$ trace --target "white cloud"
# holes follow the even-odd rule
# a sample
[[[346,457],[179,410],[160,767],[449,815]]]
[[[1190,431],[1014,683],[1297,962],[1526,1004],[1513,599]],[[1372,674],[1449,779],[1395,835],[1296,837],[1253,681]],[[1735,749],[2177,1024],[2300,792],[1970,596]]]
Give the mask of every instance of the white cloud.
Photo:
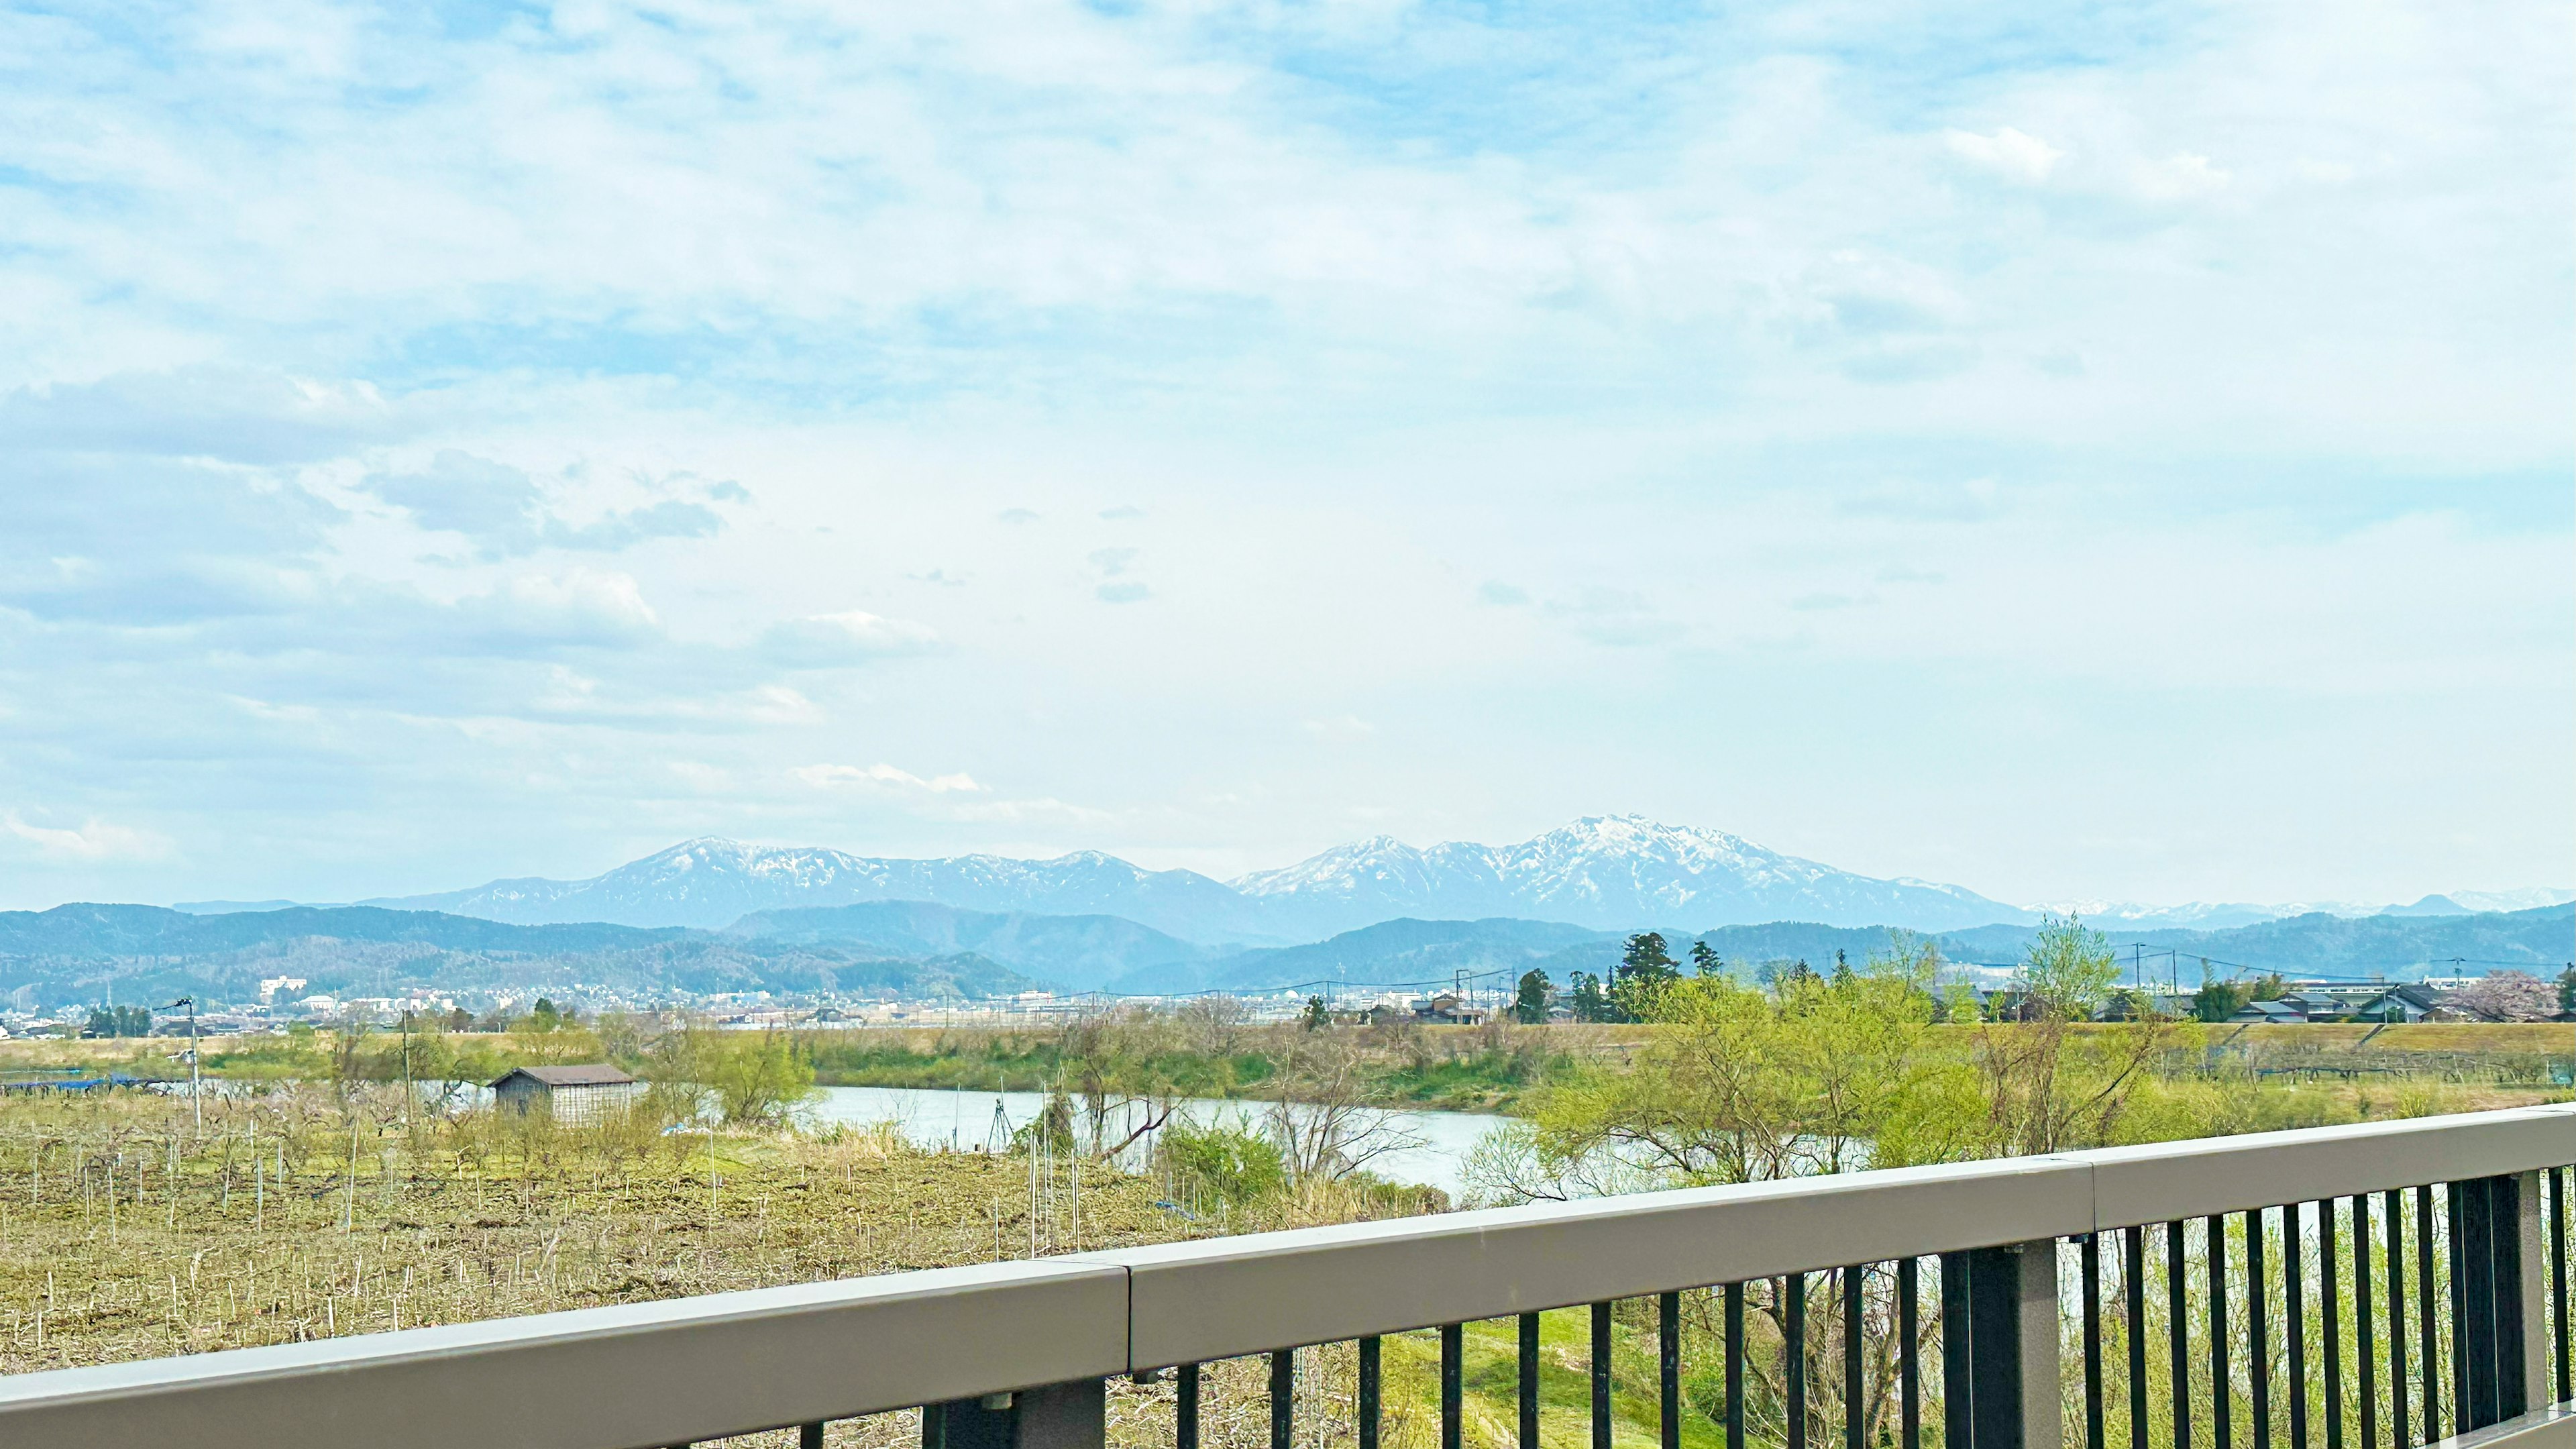
[[[958,792],[983,793],[986,788],[967,774],[960,772],[924,778],[884,763],[866,767],[838,764],[816,764],[797,768],[790,772],[796,778],[818,789],[857,787],[892,787],[935,794]]]
[[[762,648],[769,657],[791,668],[829,668],[846,666],[882,657],[922,653],[936,648],[940,641],[937,631],[920,622],[888,618],[861,609],[808,616],[773,624],[763,635]]]
[[[2132,183],[2140,196],[2157,201],[2180,201],[2210,195],[2227,188],[2234,178],[2230,172],[2218,166],[2207,156],[2189,152],[2180,152],[2160,160],[2140,163],[2132,170]]]
[[[1945,131],[1945,140],[1952,153],[1983,169],[2029,186],[2043,184],[2069,153],[2017,128],[2006,126],[1986,135],[1957,129]]]
[[[1375,734],[1375,726],[1351,713],[1335,717],[1307,720],[1302,727],[1305,732],[1318,739],[1333,743],[1353,743]]]
[[[161,860],[170,856],[175,846],[168,837],[149,830],[115,825],[93,818],[77,828],[55,828],[29,824],[15,811],[0,816],[0,822],[11,834],[32,844],[40,856],[60,861],[89,862]]]

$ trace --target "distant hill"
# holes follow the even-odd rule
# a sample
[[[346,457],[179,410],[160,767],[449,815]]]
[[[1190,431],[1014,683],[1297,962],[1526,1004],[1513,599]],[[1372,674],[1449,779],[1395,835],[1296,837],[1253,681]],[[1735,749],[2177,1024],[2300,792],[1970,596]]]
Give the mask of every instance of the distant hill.
[[[795,941],[593,923],[522,925],[437,913],[360,907],[287,909],[205,916],[148,906],[70,905],[43,912],[0,912],[0,992],[32,985],[41,1003],[164,1000],[191,993],[222,1001],[252,1000],[261,977],[303,976],[310,992],[371,994],[418,983],[457,989],[591,985],[648,997],[656,991],[836,991],[914,997],[1008,995],[1047,984],[968,949],[884,950],[856,942]]]
[[[2320,913],[2223,930],[2106,930],[2105,936],[2124,963],[2136,959],[2151,978],[2175,968],[2186,987],[2198,985],[2203,956],[2221,976],[2240,970],[2333,976],[2478,974],[2502,966],[2550,978],[2576,957],[2576,904],[2476,915],[2339,917]],[[1577,969],[1607,976],[1636,930],[1597,931],[1533,921],[1489,919],[1474,921],[1401,920],[1342,934],[1312,946],[1244,952],[1198,966],[1138,972],[1112,985],[1121,991],[1250,990],[1324,981],[1360,985],[1437,982],[1456,972],[1541,969],[1560,985]],[[1822,970],[1841,953],[1855,965],[1891,947],[1891,929],[1779,922],[1690,929],[1658,926],[1675,957],[1685,957],[1692,941],[1702,940],[1738,968],[1801,959]],[[1951,963],[2011,966],[2037,934],[2037,926],[2000,925],[1927,937]]]
[[[1178,963],[1130,973],[1111,985],[1113,990],[1142,993],[1172,993],[1205,990],[1255,991],[1294,983],[1322,981],[1377,985],[1445,980],[1459,971],[1480,972],[1535,961],[1578,942],[1617,941],[1616,935],[1559,923],[1498,918],[1467,922],[1402,919],[1378,923],[1313,944],[1247,951],[1202,964]]]
[[[723,934],[785,944],[864,944],[892,954],[925,956],[968,951],[1075,990],[1095,989],[1139,972],[1188,967],[1217,955],[1210,949],[1116,916],[976,912],[919,901],[891,901],[832,907],[783,909],[750,914],[729,925]]]

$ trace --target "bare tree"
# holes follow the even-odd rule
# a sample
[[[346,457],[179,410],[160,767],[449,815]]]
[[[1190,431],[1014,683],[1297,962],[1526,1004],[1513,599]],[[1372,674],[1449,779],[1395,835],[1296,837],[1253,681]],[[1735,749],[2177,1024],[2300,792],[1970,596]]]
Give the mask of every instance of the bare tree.
[[[1230,995],[1216,994],[1188,998],[1173,1010],[1172,1018],[1179,1027],[1190,1050],[1196,1054],[1214,1057],[1232,1056],[1237,1050],[1250,1012],[1242,999]]]
[[[1403,1128],[1394,1113],[1373,1104],[1373,1094],[1364,1072],[1365,1055],[1350,1033],[1330,1029],[1283,1036],[1278,1071],[1270,1084],[1278,1094],[1269,1106],[1268,1122],[1291,1178],[1334,1180],[1348,1177],[1384,1155],[1421,1145],[1421,1139]]]

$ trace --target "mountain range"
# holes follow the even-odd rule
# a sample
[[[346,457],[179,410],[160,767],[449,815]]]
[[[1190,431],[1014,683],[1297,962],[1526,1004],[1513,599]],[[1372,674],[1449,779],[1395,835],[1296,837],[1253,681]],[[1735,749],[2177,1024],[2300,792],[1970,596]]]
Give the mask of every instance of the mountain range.
[[[2044,914],[2073,914],[2128,929],[2219,929],[2307,913],[2452,915],[2562,903],[2576,894],[2558,890],[2426,897],[2410,906],[2191,904],[2171,908],[2098,901],[2014,906],[1950,884],[1862,875],[1774,851],[1718,830],[1672,826],[1631,815],[1587,817],[1511,846],[1452,842],[1417,849],[1385,835],[1337,847],[1292,865],[1223,881],[1189,870],[1150,870],[1097,851],[1035,861],[987,854],[928,859],[866,857],[818,847],[766,847],[713,838],[688,841],[587,879],[511,878],[453,891],[359,901],[361,905],[468,916],[521,924],[608,923],[717,930],[756,913],[910,900],[996,914],[1116,917],[1194,944],[1249,947],[1303,945],[1389,920],[1531,919],[1612,931],[1646,920],[1691,920],[1707,927],[1785,921],[1937,931],[2036,923]],[[183,903],[178,909],[202,913],[278,909],[287,901]]]
[[[2030,913],[1953,885],[1863,876],[1770,850],[1724,832],[1665,825],[1633,816],[1589,817],[1510,846],[1454,842],[1418,849],[1384,836],[1338,847],[1291,866],[1223,882],[1189,870],[1149,870],[1096,851],[1032,861],[984,854],[936,859],[875,859],[828,849],[767,847],[717,839],[691,840],[585,880],[507,879],[456,891],[361,901],[361,905],[472,916],[523,924],[595,922],[714,929],[757,912],[887,901],[923,901],[985,912],[1116,916],[1189,941],[1294,945],[1399,917],[1467,919],[1510,916],[1611,929],[1643,919],[1693,918],[1721,923],[1784,919],[1936,929],[2033,919]],[[199,902],[182,910],[272,909],[282,903]]]

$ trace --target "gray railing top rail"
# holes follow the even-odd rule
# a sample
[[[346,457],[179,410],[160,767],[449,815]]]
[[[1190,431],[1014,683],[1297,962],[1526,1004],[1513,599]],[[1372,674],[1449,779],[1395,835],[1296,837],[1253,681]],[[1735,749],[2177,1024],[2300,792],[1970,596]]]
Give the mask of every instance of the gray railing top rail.
[[[605,1449],[693,1440],[1194,1361],[1724,1282],[2083,1234],[2102,1229],[2576,1163],[2576,1106],[2556,1106],[1476,1211],[770,1289],[0,1378],[0,1439],[51,1444],[182,1442],[219,1449],[367,1443],[391,1449],[470,1444],[482,1449]]]

